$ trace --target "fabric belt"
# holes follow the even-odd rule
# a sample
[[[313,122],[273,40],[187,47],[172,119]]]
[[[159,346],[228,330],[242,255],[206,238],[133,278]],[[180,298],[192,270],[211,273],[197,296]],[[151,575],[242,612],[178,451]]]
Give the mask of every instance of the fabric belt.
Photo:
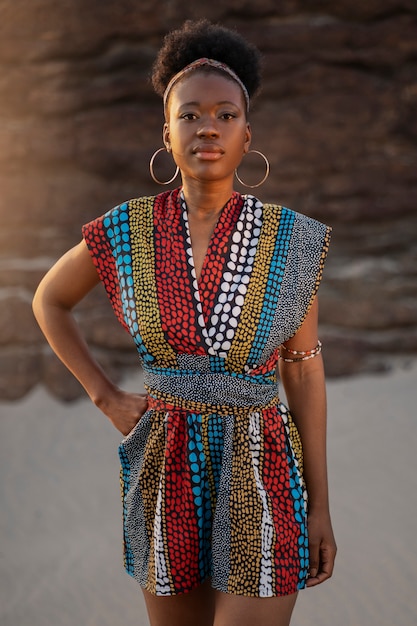
[[[279,391],[277,382],[268,382],[253,380],[247,377],[215,372],[180,371],[173,373],[160,372],[144,369],[144,385],[150,396],[161,401],[165,405],[192,411],[216,412],[220,414],[236,414],[241,408],[244,415],[255,408],[261,408],[278,403]]]
[[[247,415],[253,412],[262,411],[276,405],[280,402],[278,395],[266,404],[242,406],[215,404],[191,400],[145,387],[148,394],[148,408],[156,410],[181,410],[189,413],[206,414],[216,414],[225,416],[230,415],[236,416],[239,415]]]

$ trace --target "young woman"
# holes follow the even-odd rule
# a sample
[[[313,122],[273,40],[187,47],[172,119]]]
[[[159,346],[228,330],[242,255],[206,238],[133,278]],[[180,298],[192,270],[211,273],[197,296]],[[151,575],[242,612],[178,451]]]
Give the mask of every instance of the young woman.
[[[289,624],[298,589],[319,584],[331,576],[336,550],[329,513],[326,462],[326,407],[321,345],[317,333],[318,305],[316,295],[328,246],[329,227],[278,205],[264,204],[252,195],[243,196],[233,190],[235,172],[251,145],[252,134],[248,119],[251,98],[259,86],[259,52],[236,33],[203,21],[187,23],[167,36],[154,66],[153,84],[164,100],[163,142],[181,174],[181,187],[155,196],[126,201],[83,228],[83,240],[60,259],[41,282],[34,299],[34,313],[52,348],[85,388],[89,396],[124,436],[120,449],[123,507],[125,568],[143,588],[151,624],[175,626],[281,626]],[[72,309],[101,279],[118,319],[134,339],[142,364],[146,394],[128,394],[108,379],[91,354],[74,321]],[[277,372],[287,395],[289,409],[279,401]]]

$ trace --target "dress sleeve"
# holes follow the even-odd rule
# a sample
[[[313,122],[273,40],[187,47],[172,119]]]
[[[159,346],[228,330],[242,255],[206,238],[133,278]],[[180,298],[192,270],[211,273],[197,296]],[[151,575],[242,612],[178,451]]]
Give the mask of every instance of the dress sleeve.
[[[292,233],[290,237],[275,321],[281,343],[289,339],[298,331],[308,312],[317,293],[322,278],[325,261],[328,253],[331,233],[330,227],[312,218],[283,208],[293,217]]]
[[[120,275],[117,262],[118,254],[114,223],[120,221],[121,213],[124,204],[116,207],[102,216],[86,224],[82,228],[82,234],[87,246],[101,281],[109,298],[116,317],[123,327],[129,332],[129,329],[124,317],[122,297],[120,281]]]
[[[295,217],[293,237],[297,271],[298,297],[298,303],[303,313],[301,322],[305,318],[311,306],[319,288],[322,279],[325,262],[328,254],[331,234],[331,228],[328,226],[314,219],[296,212]]]

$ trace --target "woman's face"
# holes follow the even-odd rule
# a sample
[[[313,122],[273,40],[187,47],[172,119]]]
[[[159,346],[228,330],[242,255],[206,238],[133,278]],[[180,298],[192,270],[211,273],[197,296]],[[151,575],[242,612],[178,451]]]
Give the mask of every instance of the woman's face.
[[[243,94],[238,84],[216,72],[202,72],[196,71],[185,77],[174,87],[168,101],[167,120],[164,126],[164,144],[171,149],[175,161],[181,170],[183,181],[188,178],[206,183],[223,180],[232,181],[235,169],[240,163],[243,156],[249,149],[251,137],[251,130],[246,118],[246,107]]]

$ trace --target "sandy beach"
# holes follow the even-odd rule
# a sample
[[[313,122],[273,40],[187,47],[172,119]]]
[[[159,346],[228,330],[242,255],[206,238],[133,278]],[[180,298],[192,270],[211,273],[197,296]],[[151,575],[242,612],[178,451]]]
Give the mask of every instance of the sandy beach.
[[[121,551],[121,507],[119,494],[117,446],[120,436],[110,423],[86,399],[69,405],[59,403],[39,387],[20,402],[0,405],[0,626],[144,626],[148,623],[139,587],[123,570]],[[417,622],[417,543],[416,539],[417,479],[415,456],[417,445],[416,407],[417,395],[417,364],[390,374],[330,381],[328,385],[329,422],[329,465],[333,521],[339,550],[334,578],[319,588],[302,591],[291,623],[297,626],[414,626]],[[126,388],[141,390],[140,376],[126,380]]]

